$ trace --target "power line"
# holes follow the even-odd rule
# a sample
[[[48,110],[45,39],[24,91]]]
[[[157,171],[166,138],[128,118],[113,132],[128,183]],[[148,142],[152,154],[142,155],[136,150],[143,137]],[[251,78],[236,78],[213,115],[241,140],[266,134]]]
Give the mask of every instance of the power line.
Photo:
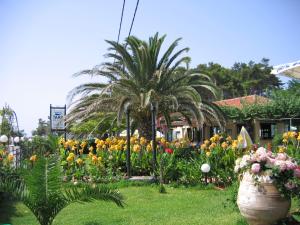
[[[119,27],[118,35],[117,39],[117,43],[119,43],[119,41],[121,30],[123,18],[124,11],[126,0],[123,0],[123,4],[122,9],[120,22]]]
[[[128,38],[130,36],[132,29],[135,18],[139,3],[139,0],[137,0],[137,1],[134,13],[130,28],[128,35]]]

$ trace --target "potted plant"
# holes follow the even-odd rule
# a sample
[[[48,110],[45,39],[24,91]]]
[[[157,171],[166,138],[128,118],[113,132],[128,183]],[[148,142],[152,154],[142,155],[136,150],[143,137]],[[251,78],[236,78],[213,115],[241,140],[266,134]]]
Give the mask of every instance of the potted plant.
[[[250,225],[267,225],[271,224],[287,216],[291,203],[291,197],[296,196],[300,189],[299,183],[300,173],[300,168],[294,159],[290,157],[285,153],[273,153],[260,146],[256,151],[253,150],[236,160],[235,171],[241,174],[240,178],[241,180],[239,189],[237,202],[240,212],[246,219]]]

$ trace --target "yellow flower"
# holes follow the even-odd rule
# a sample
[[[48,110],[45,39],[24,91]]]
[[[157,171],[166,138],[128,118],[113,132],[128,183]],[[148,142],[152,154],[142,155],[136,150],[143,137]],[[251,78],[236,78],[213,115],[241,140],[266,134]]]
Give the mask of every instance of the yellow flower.
[[[165,138],[161,138],[160,142],[162,143],[160,144],[164,144],[162,145],[166,144],[166,139]]]
[[[65,139],[64,138],[60,138],[59,143],[60,144],[64,144],[65,143]]]
[[[176,142],[175,145],[176,148],[180,148],[180,142]]]
[[[152,147],[149,143],[146,148],[146,149],[148,152],[152,151]]]
[[[85,147],[87,144],[87,142],[85,141],[83,141],[80,146],[82,147],[80,148],[85,148]]]
[[[122,139],[117,143],[120,145],[124,145],[125,143],[126,142]]]
[[[134,144],[136,139],[133,135],[130,139],[130,144]]]
[[[205,150],[207,146],[205,144],[201,144],[200,148],[202,149],[200,150]]]
[[[231,136],[228,136],[226,139],[226,141],[231,142],[232,140]]]
[[[105,141],[106,144],[109,145],[111,144],[111,139],[109,138],[108,137]]]
[[[292,131],[289,131],[288,134],[289,138],[293,138],[297,135],[296,132]]]
[[[71,152],[70,154],[69,152],[69,157],[74,158],[75,156],[75,154]]]
[[[94,149],[94,147],[92,146],[91,147],[90,145],[89,150],[91,153]]]
[[[100,155],[97,160],[99,161],[97,162],[101,162],[102,161],[102,157]]]
[[[288,133],[287,132],[283,133],[283,137],[282,135],[283,139],[288,139],[289,137]]]
[[[298,134],[297,140],[300,141],[300,131]]]
[[[76,162],[80,167],[83,163],[83,160],[80,158],[79,157],[76,161]]]
[[[102,146],[103,145],[100,145],[99,141],[96,146],[97,150],[101,150]]]
[[[281,147],[278,148],[278,152],[280,153],[284,153],[285,152],[285,148],[281,146]]]
[[[89,152],[88,156],[91,158],[93,155],[93,153],[91,152]]]
[[[133,151],[136,152],[140,152],[141,148],[141,146],[137,144],[136,143],[133,147]]]
[[[284,138],[282,141],[283,143],[287,144],[288,142],[288,140]]]
[[[74,158],[70,156],[68,156],[66,160],[69,162],[72,162]]]
[[[73,146],[71,150],[74,151],[76,150],[76,146]]]
[[[232,144],[232,148],[233,150],[237,149],[238,143],[237,139],[236,141],[235,139]]]
[[[208,146],[210,143],[210,141],[209,140],[205,140],[204,143],[204,144]]]
[[[143,137],[140,138],[140,143],[141,145],[145,145],[147,142],[147,140]]]
[[[35,162],[37,159],[37,155],[33,155],[30,157],[30,161]]]
[[[81,154],[83,154],[83,149],[80,149],[79,152]]]
[[[209,147],[210,151],[211,150],[216,147],[216,143],[212,143]]]
[[[211,152],[209,151],[208,152],[207,150],[206,155],[208,158],[211,154]]]
[[[210,138],[211,143],[212,142],[215,142],[216,140],[214,136]]]
[[[14,155],[10,153],[8,156],[8,161],[12,161],[14,159]]]
[[[95,164],[96,164],[98,160],[97,156],[93,155],[92,158],[92,163]]]
[[[216,134],[212,137],[214,137],[216,143],[217,142],[219,141],[221,137],[217,134]]]
[[[221,145],[221,146],[223,149],[227,149],[228,145],[226,142],[223,142]]]

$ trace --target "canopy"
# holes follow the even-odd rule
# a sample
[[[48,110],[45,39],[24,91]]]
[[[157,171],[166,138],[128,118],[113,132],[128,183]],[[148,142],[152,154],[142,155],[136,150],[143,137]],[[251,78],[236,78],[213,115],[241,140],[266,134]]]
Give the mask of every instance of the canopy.
[[[271,74],[277,75],[278,74],[284,75],[293,78],[300,79],[300,60],[298,60],[298,61],[290,63],[278,65],[279,66],[274,66],[272,72],[271,70]]]

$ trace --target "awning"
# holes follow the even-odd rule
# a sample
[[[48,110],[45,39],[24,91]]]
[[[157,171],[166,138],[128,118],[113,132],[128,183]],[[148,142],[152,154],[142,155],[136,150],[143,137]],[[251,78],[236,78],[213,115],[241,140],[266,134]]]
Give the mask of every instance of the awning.
[[[274,66],[272,72],[271,70],[271,74],[277,75],[279,74],[293,78],[300,79],[300,60],[298,60],[298,61],[290,63],[278,65],[279,66]]]

